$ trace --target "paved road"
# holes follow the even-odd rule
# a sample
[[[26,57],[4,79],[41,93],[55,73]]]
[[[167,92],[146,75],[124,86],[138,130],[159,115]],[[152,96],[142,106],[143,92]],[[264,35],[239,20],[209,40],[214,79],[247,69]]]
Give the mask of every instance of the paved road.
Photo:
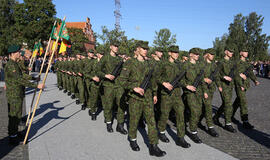
[[[112,133],[106,133],[105,128],[103,113],[101,113],[96,122],[91,121],[87,111],[81,111],[80,106],[75,104],[74,100],[73,100],[61,91],[58,90],[55,83],[56,82],[56,78],[54,74],[49,74],[47,82],[47,87],[41,97],[40,106],[37,111],[37,112],[30,135],[29,144],[29,158],[32,159],[89,159],[104,160],[108,159],[112,160],[131,159],[157,159],[149,156],[145,138],[146,134],[145,130],[140,131],[138,134],[138,143],[141,148],[141,152],[135,152],[130,149],[129,144],[127,140],[127,136],[123,136],[116,132]],[[203,159],[207,159],[212,160],[219,159],[233,160],[235,158],[216,149],[204,144],[198,145],[193,143],[187,138],[192,146],[190,149],[185,149],[178,147],[173,143],[168,144],[160,143],[160,147],[166,151],[167,155],[163,159],[188,159],[192,160]],[[29,106],[32,96],[31,94],[27,94],[26,103]]]

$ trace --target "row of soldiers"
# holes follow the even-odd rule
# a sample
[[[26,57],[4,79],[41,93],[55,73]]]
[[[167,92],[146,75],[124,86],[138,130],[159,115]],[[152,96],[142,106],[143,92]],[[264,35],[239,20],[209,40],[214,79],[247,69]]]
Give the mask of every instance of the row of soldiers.
[[[188,55],[184,55],[179,59],[179,47],[175,45],[169,47],[166,53],[162,48],[156,48],[155,54],[150,58],[148,56],[148,41],[138,41],[134,51],[134,57],[129,57],[125,55],[118,55],[119,41],[112,41],[110,45],[110,52],[107,54],[94,53],[91,49],[87,54],[79,53],[73,56],[61,56],[55,64],[55,68],[57,71],[57,83],[59,88],[76,100],[77,104],[82,104],[82,111],[89,107],[89,114],[93,120],[96,120],[98,107],[102,104],[107,131],[111,133],[113,130],[112,124],[115,111],[117,122],[116,131],[124,135],[128,134],[131,149],[138,152],[140,148],[136,141],[138,124],[145,120],[148,128],[149,150],[150,155],[160,157],[166,155],[166,152],[161,150],[158,146],[158,140],[169,144],[169,140],[165,134],[168,117],[175,117],[178,138],[175,144],[189,149],[190,145],[184,138],[187,128],[185,122],[189,122],[190,138],[196,143],[202,143],[197,133],[198,124],[205,118],[209,134],[214,137],[218,137],[219,135],[214,128],[214,124],[221,125],[219,121],[220,116],[224,113],[225,119],[225,129],[231,132],[236,132],[231,122],[239,106],[244,128],[251,129],[254,127],[248,122],[248,112],[247,107],[246,92],[250,85],[250,79],[258,86],[259,83],[253,73],[249,62],[247,61],[248,53],[246,48],[241,49],[239,61],[233,61],[234,45],[227,45],[224,52],[224,59],[218,62],[214,60],[215,54],[215,50],[211,48],[206,50],[201,61],[200,54],[201,50],[198,48],[192,48]],[[222,105],[212,118],[212,101],[213,95],[218,87],[222,100]],[[125,112],[129,115],[128,131],[124,128]],[[232,104],[232,95],[233,89],[235,89],[237,97]]]

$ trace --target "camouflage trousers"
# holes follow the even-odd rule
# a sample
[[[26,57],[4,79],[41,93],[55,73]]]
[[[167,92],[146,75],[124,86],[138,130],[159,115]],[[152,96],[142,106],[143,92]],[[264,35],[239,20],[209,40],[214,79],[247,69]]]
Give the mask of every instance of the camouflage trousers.
[[[202,113],[200,117],[200,120],[198,121],[202,121],[202,120],[205,116],[207,126],[209,127],[213,127],[214,125],[212,115],[213,114],[212,109],[212,104],[213,94],[215,93],[208,93],[208,97],[207,99],[203,98]]]
[[[67,81],[66,74],[64,73],[62,73],[62,77],[63,85],[63,89],[67,90]]]
[[[164,132],[166,128],[168,118],[171,110],[174,109],[176,116],[176,117],[177,137],[184,137],[185,133],[184,113],[184,105],[180,95],[161,95],[160,104],[161,102],[161,116],[159,121],[158,122],[158,128],[160,132]]]
[[[84,103],[86,102],[86,98],[85,87],[83,78],[79,76],[75,77],[74,78],[74,87],[75,97],[78,98],[79,98],[80,102]]]
[[[155,119],[154,112],[153,104],[149,104],[149,102],[137,100],[131,97],[129,100],[129,113],[130,117],[129,124],[129,130],[128,134],[131,140],[132,139],[136,139],[137,135],[137,131],[138,123],[142,114],[142,113],[146,120],[148,131],[148,135],[149,143],[152,144],[158,144],[158,138],[157,134],[156,123]]]
[[[197,130],[199,120],[202,110],[203,97],[201,93],[197,93],[198,92],[194,93],[190,93],[186,94],[186,98],[187,104],[189,108],[190,112],[189,127],[191,132],[196,132]]]
[[[102,103],[104,111],[105,122],[110,122],[112,121],[113,111],[114,105],[116,105],[117,111],[117,119],[118,123],[124,123],[124,117],[125,109],[121,102],[121,99],[124,93],[124,89],[120,88],[115,88],[108,86],[104,86],[104,93],[102,97]]]
[[[75,94],[75,78],[77,77],[69,75],[69,87],[70,87],[69,91],[74,94]]]
[[[63,74],[59,71],[57,71],[57,83],[58,87],[62,87],[63,86],[62,81],[62,75],[60,74]]]
[[[92,81],[88,80],[86,80],[87,100],[86,99],[87,106],[90,110],[91,113],[96,113],[97,111],[97,104],[99,93],[99,86]]]
[[[22,113],[22,107],[23,99],[21,98],[16,98],[16,100],[8,101],[8,115],[9,119],[8,126],[8,133],[9,135],[13,135],[17,134],[18,130],[19,122],[20,124]]]
[[[220,92],[220,93],[222,101],[222,105],[219,108],[216,114],[217,118],[218,116],[219,118],[224,111],[225,123],[226,124],[227,124],[231,123],[232,109],[232,93],[233,89],[229,87],[225,88],[224,87],[222,92]]]
[[[242,122],[243,121],[248,121],[248,110],[247,106],[246,91],[242,91],[240,87],[236,87],[235,92],[236,90],[236,96],[237,96],[233,104],[233,112],[232,117],[234,117],[235,113],[240,106],[240,113]]]

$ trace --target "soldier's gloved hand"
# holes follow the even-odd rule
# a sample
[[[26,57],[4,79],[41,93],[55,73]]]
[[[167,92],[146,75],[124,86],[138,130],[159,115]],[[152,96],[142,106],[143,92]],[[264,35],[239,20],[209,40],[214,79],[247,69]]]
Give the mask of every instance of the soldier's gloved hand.
[[[232,80],[232,78],[228,76],[224,76],[223,78],[228,81],[231,82]]]
[[[208,98],[208,94],[206,93],[204,93],[204,98],[207,99]]]
[[[242,73],[240,73],[240,77],[245,80],[247,79],[246,75]]]
[[[106,74],[108,75],[105,75],[105,78],[112,80],[116,79],[114,78],[116,77],[110,74]]]
[[[99,77],[96,76],[92,78],[94,81],[99,82],[100,81]]]
[[[162,85],[167,88],[167,89],[171,91],[173,88],[173,86],[169,83],[167,82],[163,82]]]
[[[196,92],[196,87],[189,85],[187,85],[186,88],[191,91],[194,92]]]
[[[255,81],[255,85],[257,86],[261,83],[259,81]]]
[[[157,96],[154,96],[153,99],[153,103],[156,104],[158,100]]]
[[[204,78],[204,80],[207,84],[211,84],[212,82],[212,80],[208,78]]]
[[[133,89],[134,91],[135,92],[141,95],[142,97],[144,94],[144,90],[142,88],[138,87],[137,87]]]
[[[218,87],[219,91],[222,92],[223,91],[222,87]]]
[[[37,88],[40,89],[44,89],[45,87],[46,86],[42,83],[43,84],[38,84]]]

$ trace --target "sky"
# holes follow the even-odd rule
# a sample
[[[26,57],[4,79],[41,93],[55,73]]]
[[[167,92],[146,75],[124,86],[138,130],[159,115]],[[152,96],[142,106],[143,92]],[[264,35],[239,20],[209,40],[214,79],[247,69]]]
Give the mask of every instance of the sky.
[[[181,50],[188,50],[194,47],[199,47],[204,49],[213,47],[213,42],[216,37],[221,37],[224,33],[228,33],[229,24],[233,22],[233,19],[236,14],[241,13],[245,16],[252,12],[256,12],[258,15],[262,15],[264,18],[263,32],[270,36],[270,0],[120,0],[121,4],[120,12],[122,16],[120,23],[121,28],[129,39],[134,38],[140,40],[145,40],[150,42],[148,43],[152,46],[155,35],[155,31],[158,31],[163,28],[168,28],[174,34],[176,34],[177,43]],[[101,33],[101,26],[107,26],[110,30],[114,29],[115,19],[114,15],[115,5],[114,0],[53,0],[53,3],[56,5],[57,17],[62,19],[65,15],[67,17],[66,22],[77,22],[86,21],[86,17],[89,17],[94,32]]]

